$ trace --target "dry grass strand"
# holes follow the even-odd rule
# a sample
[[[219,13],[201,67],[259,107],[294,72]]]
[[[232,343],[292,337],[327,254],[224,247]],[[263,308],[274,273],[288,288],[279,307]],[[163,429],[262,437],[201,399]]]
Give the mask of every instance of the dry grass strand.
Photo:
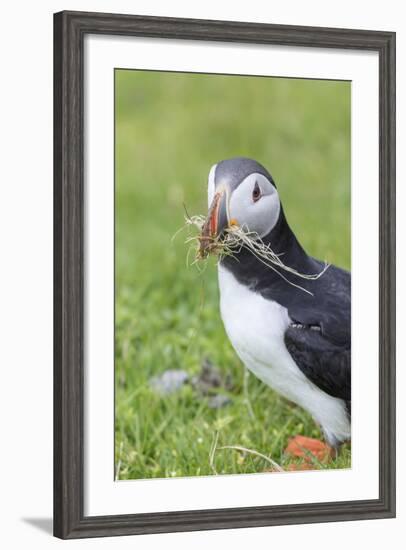
[[[306,280],[316,280],[324,274],[329,266],[328,262],[319,273],[311,274],[301,273],[284,263],[281,258],[283,254],[276,254],[272,249],[270,244],[265,244],[258,234],[258,233],[250,231],[246,228],[234,225],[225,230],[225,234],[222,238],[214,237],[209,247],[209,253],[216,256],[220,259],[226,256],[231,256],[236,257],[239,251],[244,247],[248,250],[264,265],[275,272],[289,284],[311,295],[310,291],[288,279],[281,271],[291,274]],[[191,216],[185,215],[185,227],[191,227],[197,229],[198,233],[190,236],[186,239],[186,243],[190,245],[187,256],[188,259],[192,250],[195,257],[191,265],[196,265],[207,256],[202,256],[200,249],[201,240],[201,232],[206,220],[205,216],[199,215]]]

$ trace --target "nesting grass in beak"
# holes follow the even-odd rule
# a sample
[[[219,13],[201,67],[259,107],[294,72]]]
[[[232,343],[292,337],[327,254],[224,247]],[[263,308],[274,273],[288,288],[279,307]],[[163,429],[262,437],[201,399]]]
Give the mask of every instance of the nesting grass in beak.
[[[207,259],[211,255],[220,257],[225,254],[227,254],[227,247],[223,238],[210,231],[210,219],[211,218],[199,215],[188,217],[185,218],[186,226],[197,231],[187,237],[186,242],[188,244],[193,248],[195,258],[194,262]]]
[[[185,217],[186,226],[197,231],[189,236],[186,241],[194,250],[195,259],[192,263],[194,264],[202,260],[206,260],[210,254],[216,256],[220,259],[225,256],[231,256],[235,257],[243,247],[250,251],[258,260],[270,269],[274,271],[289,284],[298,288],[307,293],[313,295],[310,291],[291,281],[282,272],[286,272],[307,280],[315,280],[321,277],[330,266],[326,262],[321,272],[314,274],[304,274],[284,264],[281,259],[282,254],[276,254],[272,249],[269,244],[265,244],[258,234],[238,225],[234,221],[225,229],[220,237],[210,224],[213,217],[210,210],[207,217],[199,215]]]

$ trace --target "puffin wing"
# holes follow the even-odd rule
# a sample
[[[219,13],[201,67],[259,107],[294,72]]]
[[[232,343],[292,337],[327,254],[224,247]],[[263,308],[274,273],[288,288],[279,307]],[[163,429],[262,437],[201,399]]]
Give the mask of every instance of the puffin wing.
[[[291,325],[286,331],[284,336],[285,344],[290,354],[299,368],[307,378],[326,393],[334,397],[340,398],[348,402],[351,402],[351,351],[350,347],[336,345],[323,336],[319,330],[314,330],[310,327],[298,328]]]

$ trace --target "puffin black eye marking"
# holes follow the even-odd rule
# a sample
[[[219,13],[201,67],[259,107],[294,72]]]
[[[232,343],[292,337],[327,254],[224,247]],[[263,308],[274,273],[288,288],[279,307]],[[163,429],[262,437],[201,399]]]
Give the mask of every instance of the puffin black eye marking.
[[[261,191],[257,181],[255,183],[252,195],[253,202],[257,202],[261,197]]]

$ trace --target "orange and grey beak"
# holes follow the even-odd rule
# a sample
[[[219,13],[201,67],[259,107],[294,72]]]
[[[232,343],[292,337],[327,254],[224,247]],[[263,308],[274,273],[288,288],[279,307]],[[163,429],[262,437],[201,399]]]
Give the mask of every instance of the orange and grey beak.
[[[207,218],[202,230],[200,238],[200,255],[202,258],[206,257],[216,240],[228,225],[227,202],[227,191],[224,189],[215,193],[214,197],[209,209]]]

